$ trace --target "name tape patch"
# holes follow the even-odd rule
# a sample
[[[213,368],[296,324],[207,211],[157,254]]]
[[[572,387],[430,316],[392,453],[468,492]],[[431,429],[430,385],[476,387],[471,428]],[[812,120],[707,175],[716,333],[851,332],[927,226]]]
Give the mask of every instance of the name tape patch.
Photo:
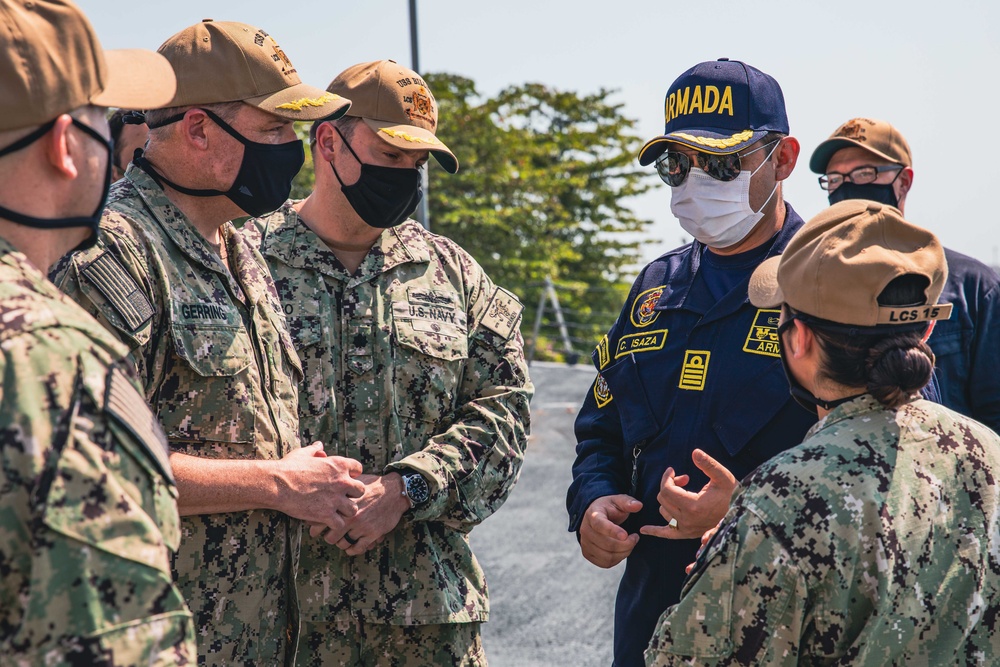
[[[710,356],[710,351],[698,350],[686,350],[684,361],[681,371],[679,385],[679,389],[700,391],[704,390],[706,382]]]
[[[620,339],[616,348],[615,359],[617,359],[628,354],[660,350],[664,347],[668,332],[668,329],[663,329],[625,335]]]
[[[442,324],[453,325],[465,329],[467,321],[466,312],[451,306],[432,305],[426,303],[397,301],[392,304],[394,318],[401,319],[418,320]]]
[[[778,325],[780,310],[758,309],[742,349],[746,352],[765,356],[780,357],[779,344]]]

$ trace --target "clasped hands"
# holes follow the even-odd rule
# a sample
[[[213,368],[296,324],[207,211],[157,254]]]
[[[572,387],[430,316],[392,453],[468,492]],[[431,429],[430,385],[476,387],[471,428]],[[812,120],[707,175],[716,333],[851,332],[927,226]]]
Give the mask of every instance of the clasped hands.
[[[737,483],[735,477],[721,464],[701,450],[696,449],[692,454],[693,463],[709,477],[708,483],[697,493],[682,488],[691,481],[688,475],[676,476],[673,468],[668,468],[663,474],[657,499],[660,513],[667,522],[665,526],[647,525],[640,528],[640,534],[670,539],[689,539],[703,537],[709,531],[713,531],[725,515]],[[587,560],[603,568],[613,567],[629,555],[639,540],[639,534],[629,534],[620,526],[630,514],[637,512],[643,507],[641,502],[626,493],[597,498],[588,508],[580,527],[581,551]]]

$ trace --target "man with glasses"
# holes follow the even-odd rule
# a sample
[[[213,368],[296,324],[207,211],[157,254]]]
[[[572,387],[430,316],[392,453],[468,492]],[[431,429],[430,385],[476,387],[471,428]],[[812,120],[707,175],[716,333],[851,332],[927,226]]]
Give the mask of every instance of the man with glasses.
[[[942,299],[955,305],[951,318],[937,322],[928,342],[936,356],[936,376],[943,404],[1000,431],[1000,341],[1000,277],[986,265],[970,257],[946,248],[945,252],[949,273]],[[816,148],[810,159],[810,169],[819,175],[819,186],[828,192],[831,204],[847,199],[867,199],[891,205],[904,212],[905,201],[914,177],[910,147],[898,129],[884,121],[866,118],[855,118],[841,125],[830,137]]]
[[[747,297],[750,274],[765,259],[779,254],[803,221],[782,198],[781,182],[791,175],[800,147],[789,131],[781,89],[773,78],[743,63],[724,59],[700,64],[681,75],[669,88],[665,102],[665,133],[647,143],[639,153],[640,165],[656,162],[658,174],[671,187],[671,210],[694,241],[655,260],[641,271],[618,319],[592,355],[599,372],[576,421],[577,455],[567,501],[571,531],[577,531],[584,557],[600,567],[611,567],[628,558],[617,599],[615,619],[615,666],[640,666],[659,614],[678,600],[686,566],[693,561],[702,533],[716,525],[726,512],[736,481],[775,454],[797,444],[817,417],[794,404],[780,362],[777,330],[778,310],[753,308]]]

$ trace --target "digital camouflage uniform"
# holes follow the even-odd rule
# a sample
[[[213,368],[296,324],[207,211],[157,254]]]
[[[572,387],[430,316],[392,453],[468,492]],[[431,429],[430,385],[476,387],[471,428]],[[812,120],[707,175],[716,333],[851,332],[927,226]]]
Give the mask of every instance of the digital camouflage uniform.
[[[804,443],[770,460],[750,477],[686,583],[681,602],[664,613],[646,655],[647,665],[864,665],[874,667],[924,665],[997,665],[1000,645],[1000,438],[981,424],[925,400],[915,399],[897,410],[884,409],[868,394],[838,407],[811,429]]]
[[[147,174],[130,165],[125,178],[114,185],[101,226],[101,242],[91,250],[78,253],[61,270],[60,285],[127,343],[147,396],[166,432],[171,451],[210,458],[277,460],[298,446],[296,383],[301,373],[264,260],[229,223],[221,227],[231,273],[204,239]],[[173,562],[174,573],[195,618],[201,663],[279,665],[291,657],[297,625],[292,581],[302,523],[274,510],[253,511],[183,517],[181,547]]]
[[[427,504],[407,513],[384,541],[361,556],[347,557],[335,546],[305,537],[298,581],[304,640],[298,657],[322,665],[320,645],[325,639],[334,648],[360,644],[356,622],[397,626],[480,623],[488,619],[487,583],[468,542],[468,531],[502,506],[519,475],[529,421],[528,405],[533,389],[528,378],[519,326],[522,307],[513,295],[495,286],[476,262],[452,241],[429,233],[412,220],[385,231],[352,277],[317,235],[288,206],[255,222],[262,253],[269,263],[305,373],[300,390],[299,416],[303,442],[324,441],[328,454],[358,459],[368,475],[415,470],[428,479],[431,495]],[[388,650],[378,664],[459,664],[454,660]],[[307,635],[307,623],[335,624],[348,634],[344,636]]]
[[[0,239],[0,446],[0,664],[33,667],[37,665],[187,665],[195,661],[194,631],[190,613],[171,579],[169,557],[180,541],[176,494],[163,433],[121,361],[128,351],[48,280],[5,240]]]

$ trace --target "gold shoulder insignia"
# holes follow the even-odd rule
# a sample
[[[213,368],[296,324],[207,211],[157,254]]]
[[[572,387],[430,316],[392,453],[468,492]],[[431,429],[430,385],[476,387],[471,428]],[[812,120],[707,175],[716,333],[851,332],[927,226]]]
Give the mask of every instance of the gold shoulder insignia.
[[[511,337],[519,321],[523,306],[514,294],[500,287],[496,287],[482,319],[481,324],[499,335],[506,340]]]
[[[132,277],[114,256],[105,251],[80,271],[108,300],[125,322],[131,333],[135,333],[153,317],[153,309],[149,301]]]
[[[169,460],[169,449],[166,438],[156,417],[144,399],[120,369],[112,368],[108,378],[105,403],[105,411],[126,428],[149,453],[162,473],[173,485],[174,479]]]
[[[598,357],[598,365],[600,370],[602,370],[607,366],[610,361],[609,342],[608,336],[606,334],[598,344],[596,349]]]

